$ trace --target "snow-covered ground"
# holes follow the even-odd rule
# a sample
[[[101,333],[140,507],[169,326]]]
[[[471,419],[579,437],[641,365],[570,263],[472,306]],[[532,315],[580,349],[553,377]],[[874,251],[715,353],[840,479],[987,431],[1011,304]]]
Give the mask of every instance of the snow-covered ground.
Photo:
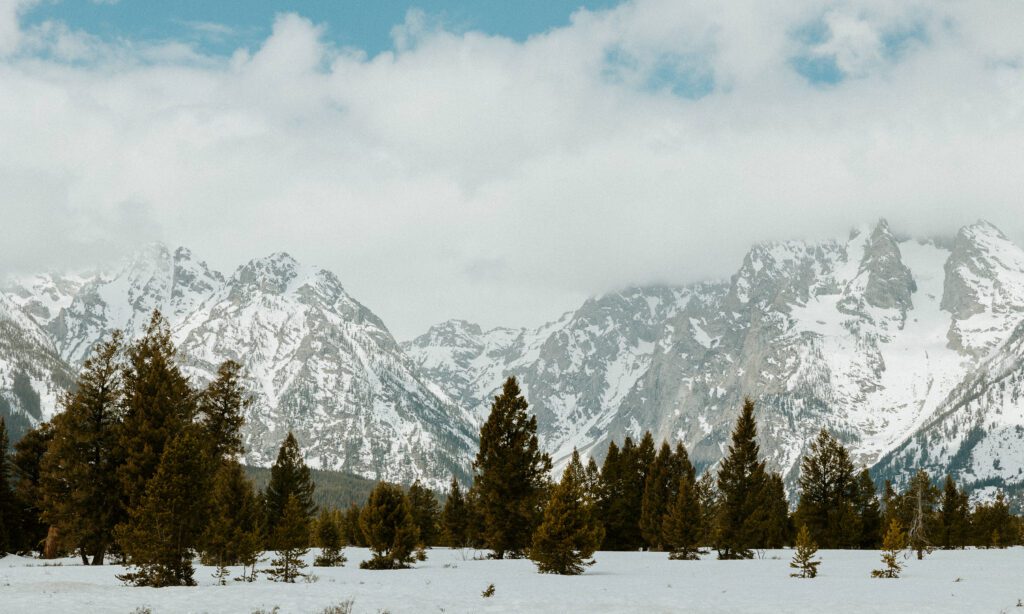
[[[820,577],[810,580],[789,578],[791,551],[766,551],[761,559],[746,561],[718,561],[710,557],[698,562],[669,561],[663,553],[598,552],[596,564],[580,577],[541,576],[529,560],[495,561],[473,559],[474,551],[431,549],[428,560],[407,571],[366,571],[358,569],[358,561],[367,556],[366,549],[347,549],[349,563],[343,568],[307,568],[317,577],[315,582],[290,585],[274,583],[262,578],[254,584],[216,585],[208,567],[197,567],[198,587],[156,589],[123,587],[114,576],[123,570],[118,566],[82,567],[73,559],[49,562],[11,556],[0,560],[0,613],[82,612],[89,614],[112,612],[127,614],[146,606],[155,614],[182,612],[243,613],[279,608],[280,613],[314,613],[352,599],[354,613],[396,612],[902,612],[1024,612],[1024,551],[1021,547],[1005,550],[938,551],[920,561],[907,559],[904,577],[893,580],[870,579],[869,571],[879,565],[879,553],[872,551],[821,551]],[[495,595],[484,599],[480,593],[493,582]]]

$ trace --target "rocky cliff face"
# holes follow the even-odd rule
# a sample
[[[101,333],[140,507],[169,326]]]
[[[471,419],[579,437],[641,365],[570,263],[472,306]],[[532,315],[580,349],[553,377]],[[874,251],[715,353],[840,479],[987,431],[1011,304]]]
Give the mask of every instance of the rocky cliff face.
[[[853,232],[848,239],[820,243],[786,242],[755,245],[730,281],[677,288],[647,288],[630,291],[628,300],[616,294],[589,301],[580,310],[535,331],[482,331],[466,323],[444,325],[458,330],[458,349],[436,328],[404,346],[429,376],[482,414],[502,375],[519,375],[539,418],[544,443],[563,463],[573,446],[600,456],[608,441],[651,430],[657,438],[683,439],[697,463],[708,467],[720,458],[744,395],[757,398],[762,447],[774,467],[793,480],[806,444],[822,426],[830,429],[851,447],[858,462],[871,466],[926,424],[983,359],[1002,344],[1022,318],[1024,269],[1019,264],[1023,253],[992,226],[983,222],[963,228],[953,242],[897,239],[885,222]]]
[[[227,279],[183,248],[173,250],[152,244],[111,274],[98,274],[52,299],[49,284],[31,282],[12,285],[6,293],[20,298],[14,309],[31,338],[47,350],[62,378],[80,366],[96,343],[116,329],[124,329],[130,338],[140,335],[154,308],[168,317],[185,369],[198,386],[210,381],[222,361],[233,358],[245,367],[249,387],[256,401],[247,420],[244,434],[250,463],[270,464],[287,430],[295,430],[309,463],[315,467],[346,470],[369,477],[408,482],[420,477],[439,487],[453,475],[466,476],[474,445],[474,430],[465,412],[424,383],[380,319],[346,293],[333,273],[301,266],[285,253],[250,261]],[[56,401],[49,397],[31,424],[52,415]]]

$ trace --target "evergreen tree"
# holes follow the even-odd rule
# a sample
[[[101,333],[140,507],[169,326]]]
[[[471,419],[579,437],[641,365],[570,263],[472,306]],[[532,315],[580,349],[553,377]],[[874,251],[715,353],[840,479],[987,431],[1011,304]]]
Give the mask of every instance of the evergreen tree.
[[[15,529],[17,528],[16,505],[10,479],[9,440],[5,420],[0,415],[0,556],[13,550],[12,543],[15,538]]]
[[[240,381],[242,366],[238,363],[229,359],[219,366],[217,376],[198,397],[198,415],[209,440],[211,449],[211,458],[217,461],[237,458],[244,453],[241,431],[244,421],[244,414],[252,404],[252,398],[246,394]]]
[[[247,566],[262,553],[263,539],[260,520],[262,510],[253,483],[247,478],[241,465],[235,461],[223,462],[214,477],[210,498],[209,519],[200,541],[202,548],[202,560],[204,564],[217,566],[220,572],[219,578],[223,581],[227,576],[227,566],[243,564]]]
[[[715,541],[717,533],[718,503],[717,478],[712,472],[706,471],[696,482],[695,487],[701,515],[699,544],[710,544]]]
[[[654,459],[653,442],[648,432],[638,447],[630,437],[626,437],[621,449],[611,443],[601,473],[601,501],[599,516],[606,531],[603,548],[609,550],[635,550],[643,547],[645,543],[640,527],[645,482]]]
[[[998,491],[994,500],[987,503],[981,503],[976,506],[972,515],[973,535],[973,541],[976,546],[987,548],[1001,548],[1012,544],[1014,532],[1013,519],[1009,512],[1009,508],[1003,491]]]
[[[886,479],[883,486],[882,503],[883,512],[882,516],[882,520],[884,527],[890,527],[893,519],[900,520],[899,498],[890,480]]]
[[[307,524],[315,512],[316,507],[313,501],[314,485],[309,468],[304,462],[298,443],[293,434],[289,431],[281,446],[275,462],[271,469],[271,476],[265,492],[266,515],[265,524],[268,536],[272,536],[283,514],[289,498],[294,495]]]
[[[585,472],[578,453],[575,449],[571,460],[564,473],[562,479],[552,490],[551,498],[544,512],[544,518],[533,537],[530,557],[536,564],[540,573],[551,573],[565,575],[579,575],[585,567],[594,563],[591,557],[601,542],[603,530],[595,519],[593,506],[585,488]]]
[[[924,470],[919,470],[911,480],[900,502],[900,513],[909,526],[907,533],[908,547],[916,552],[917,557],[920,561],[926,553],[931,553],[933,547],[932,538],[935,518],[934,507],[938,497],[938,489],[932,484],[928,475]]]
[[[445,543],[452,548],[463,548],[469,544],[468,535],[469,523],[467,503],[456,478],[452,477],[449,493],[442,512],[441,519]]]
[[[847,449],[826,430],[822,429],[814,441],[810,444],[808,454],[802,459],[799,483],[801,492],[795,516],[798,524],[807,527],[813,541],[829,549],[855,547],[860,538],[856,512],[858,488],[854,475],[854,469]]]
[[[381,481],[376,485],[360,515],[360,525],[373,555],[371,559],[360,564],[361,569],[396,569],[407,568],[414,561],[414,551],[419,540],[418,529],[413,518],[407,497],[399,486]]]
[[[940,516],[941,534],[940,544],[943,549],[953,549],[965,547],[970,522],[968,500],[967,496],[959,489],[951,476],[947,474],[945,481],[939,512]]]
[[[869,471],[865,468],[858,474],[857,481],[856,512],[858,520],[859,532],[856,547],[864,549],[872,549],[877,547],[881,541],[882,515],[874,481],[871,477]]]
[[[893,518],[883,540],[883,547],[882,560],[885,566],[883,569],[879,569],[871,571],[871,576],[877,578],[898,578],[902,568],[898,558],[900,551],[907,546],[907,538],[898,519]]]
[[[102,565],[105,555],[112,547],[114,528],[126,519],[119,473],[126,452],[120,438],[122,414],[122,393],[120,357],[122,349],[122,334],[116,330],[109,341],[99,344],[84,364],[73,391],[60,398],[63,410],[53,418],[52,438],[43,457],[40,470],[41,505],[44,519],[60,534],[62,543],[79,552],[85,564]]]
[[[358,504],[352,503],[346,511],[344,519],[344,536],[345,542],[349,545],[360,547],[365,547],[367,544],[360,525],[360,518],[361,510]]]
[[[144,494],[138,505],[130,510],[128,523],[118,526],[117,538],[134,570],[118,577],[128,583],[140,586],[193,586],[192,548],[198,541],[204,528],[206,501],[204,497],[197,497],[195,493],[206,493],[209,486],[205,472],[209,465],[203,437],[194,426],[187,426],[165,446],[154,476],[148,483]]]
[[[539,521],[551,467],[551,459],[539,449],[536,417],[527,414],[528,403],[521,393],[516,379],[510,376],[504,384],[502,394],[494,399],[489,417],[481,429],[479,451],[474,462],[475,482],[483,523],[483,537],[494,558],[519,557],[528,546],[533,531]]]
[[[420,544],[425,547],[430,547],[438,545],[440,517],[440,508],[435,494],[416,480],[411,486],[408,493],[409,502],[412,515],[419,532]]]
[[[664,441],[648,473],[643,492],[640,520],[641,533],[649,548],[653,550],[665,550],[665,541],[663,531],[665,518],[668,508],[675,496],[680,478],[676,460],[668,443]]]
[[[270,537],[271,548],[276,551],[276,557],[272,559],[270,568],[263,571],[274,581],[294,583],[297,578],[306,576],[301,570],[307,566],[303,559],[308,552],[308,547],[310,527],[307,509],[296,494],[289,494],[277,523]]]
[[[35,550],[42,552],[42,545],[48,533],[48,527],[42,520],[42,500],[41,475],[43,458],[53,437],[53,430],[50,423],[44,422],[37,427],[28,431],[16,444],[13,458],[14,482],[14,497],[17,508],[16,514],[19,538],[12,544],[17,551],[24,552]]]
[[[720,465],[718,475],[718,487],[719,495],[715,545],[720,559],[734,559],[753,558],[752,550],[762,541],[763,519],[757,516],[764,494],[766,476],[764,462],[759,460],[759,447],[756,441],[756,427],[753,401],[747,398],[732,434],[732,441],[727,454]]]
[[[796,550],[793,559],[790,563],[790,567],[799,571],[790,574],[791,577],[804,578],[812,578],[816,577],[818,572],[817,568],[820,564],[820,560],[814,559],[818,549],[811,536],[810,532],[806,526],[801,526],[796,539]]]
[[[154,311],[142,338],[130,345],[127,351],[127,364],[123,372],[123,422],[119,431],[119,447],[125,456],[123,462],[117,469],[128,510],[141,506],[146,493],[148,483],[154,476],[161,461],[166,445],[192,421],[196,412],[196,395],[176,363],[176,351],[171,339],[169,324],[159,311]]]
[[[336,518],[326,510],[322,510],[316,524],[317,543],[322,552],[315,560],[314,565],[320,567],[328,567],[343,566],[347,560],[343,552],[343,537]]]
[[[669,558],[673,560],[698,560],[702,552],[700,548],[701,541],[704,536],[704,521],[697,484],[693,476],[691,467],[690,475],[681,478],[677,487],[677,494],[669,509],[664,521],[663,534],[670,553]]]
[[[752,517],[752,525],[755,529],[754,548],[780,548],[789,542],[791,533],[788,503],[781,475],[775,472],[767,473],[766,478],[763,482],[761,494],[756,503],[756,511]]]

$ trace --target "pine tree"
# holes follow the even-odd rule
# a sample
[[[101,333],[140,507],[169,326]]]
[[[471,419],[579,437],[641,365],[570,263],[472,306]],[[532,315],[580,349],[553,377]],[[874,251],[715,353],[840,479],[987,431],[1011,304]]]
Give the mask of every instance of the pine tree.
[[[21,536],[13,545],[18,552],[25,552],[35,550],[42,552],[43,544],[48,532],[48,527],[42,520],[42,495],[41,480],[42,462],[53,436],[51,423],[43,422],[39,426],[28,431],[16,444],[12,463],[14,472],[14,497],[17,508],[17,532]]]
[[[1010,544],[1013,536],[1016,532],[1013,525],[1013,518],[1009,512],[1009,507],[1003,492],[998,491],[993,501],[978,504],[974,509],[971,520],[974,546],[988,548],[1000,548]]]
[[[419,540],[418,529],[413,518],[407,497],[399,486],[380,481],[374,488],[360,515],[360,525],[373,555],[371,559],[360,564],[361,569],[396,569],[407,568],[414,561],[414,551]]]
[[[516,379],[510,376],[504,384],[502,394],[494,399],[489,417],[481,429],[479,451],[474,462],[475,481],[483,523],[483,537],[494,558],[519,557],[529,545],[532,533],[539,521],[546,492],[551,461],[539,448],[536,417],[527,413],[528,403],[521,393]]]
[[[791,577],[804,578],[812,578],[816,577],[818,572],[817,568],[820,564],[820,560],[814,560],[818,547],[814,542],[808,529],[806,526],[801,526],[796,538],[796,550],[793,559],[790,563],[790,567],[799,571],[790,574]]]
[[[15,530],[17,526],[16,511],[16,506],[10,478],[9,442],[5,419],[0,415],[0,556],[12,550],[12,543],[15,537]]]
[[[603,548],[609,550],[635,550],[643,547],[645,543],[640,526],[643,503],[644,486],[654,458],[653,441],[648,432],[638,447],[630,437],[626,437],[621,449],[611,441],[601,474],[601,502],[599,516],[606,531]]]
[[[931,538],[934,521],[934,506],[938,496],[938,489],[933,486],[927,473],[923,470],[919,470],[911,480],[902,498],[901,506],[902,514],[906,515],[909,527],[907,534],[909,548],[915,551],[919,560],[923,559],[925,553],[931,553],[933,546]]]
[[[881,541],[882,518],[879,501],[876,490],[875,484],[870,475],[869,471],[865,468],[858,474],[857,481],[856,513],[858,518],[859,534],[856,547],[864,549],[872,549],[877,547]]]
[[[963,548],[965,545],[970,522],[967,496],[959,489],[951,476],[947,474],[945,481],[940,507],[941,541],[941,547],[945,549]]]
[[[314,485],[309,468],[304,462],[298,442],[290,431],[281,445],[277,458],[271,469],[271,475],[265,494],[266,513],[265,526],[268,536],[272,536],[283,514],[289,498],[294,495],[307,524],[315,512],[316,507],[313,501]]]
[[[468,525],[469,521],[467,503],[456,478],[453,475],[448,496],[440,518],[445,542],[450,548],[463,548],[469,545],[468,534]]]
[[[61,397],[62,411],[53,418],[52,438],[43,457],[40,469],[41,506],[44,520],[60,534],[62,543],[81,554],[84,564],[101,565],[105,555],[112,547],[114,528],[126,519],[119,472],[126,455],[120,438],[122,417],[122,395],[121,370],[122,334],[116,330],[109,341],[99,344],[85,362],[73,391]]]
[[[315,560],[314,565],[318,567],[328,567],[343,566],[347,559],[343,552],[343,539],[336,518],[326,510],[322,510],[316,524],[317,544],[321,550],[320,554]]]
[[[165,446],[154,476],[148,483],[139,504],[130,510],[128,523],[119,526],[116,532],[118,540],[134,570],[118,577],[127,583],[142,586],[193,586],[192,548],[198,541],[204,528],[206,501],[204,497],[197,497],[195,493],[206,493],[209,487],[205,473],[209,465],[203,437],[194,426],[187,426]]]
[[[640,522],[641,533],[649,548],[653,550],[665,550],[665,541],[663,531],[665,516],[677,490],[680,477],[673,454],[668,443],[664,441],[647,475],[642,500]]]
[[[227,567],[233,565],[248,565],[262,553],[263,537],[261,533],[260,518],[262,511],[253,483],[247,478],[241,465],[235,461],[223,462],[214,477],[210,498],[209,519],[200,541],[202,548],[202,560],[204,564],[217,566],[220,572],[219,578],[223,581],[227,578]]]
[[[367,544],[360,525],[360,518],[361,510],[358,504],[352,503],[346,511],[344,518],[344,536],[345,542],[349,545],[360,547],[365,547]]]
[[[795,516],[796,522],[808,528],[812,540],[826,548],[849,548],[855,546],[860,537],[856,520],[857,488],[853,466],[846,448],[823,428],[814,441],[810,444],[808,454],[803,458],[799,480],[801,494]]]
[[[670,553],[668,557],[672,560],[699,560],[702,552],[700,548],[701,540],[704,535],[704,519],[701,508],[697,484],[693,476],[691,466],[690,475],[681,478],[677,487],[677,494],[669,509],[664,521],[663,533]]]
[[[529,555],[537,566],[540,573],[551,573],[565,575],[579,575],[585,567],[594,563],[591,557],[601,542],[603,531],[593,514],[593,508],[585,489],[585,472],[578,453],[574,450],[571,460],[564,473],[561,482],[554,486],[550,499],[544,513],[544,518],[533,537]]]
[[[719,512],[717,482],[717,476],[710,471],[706,471],[696,482],[695,488],[701,514],[700,528],[701,528],[699,543],[710,544],[717,540],[717,521]]]
[[[762,489],[755,506],[756,511],[751,518],[752,525],[755,529],[754,548],[780,548],[789,542],[791,533],[788,503],[781,475],[775,472],[770,472],[762,483]]]
[[[424,547],[431,547],[437,545],[439,536],[440,508],[435,494],[417,480],[410,486],[408,497],[412,515],[419,532],[420,544]]]
[[[720,465],[718,475],[718,489],[720,493],[716,529],[716,547],[720,559],[736,559],[753,558],[752,548],[757,547],[762,537],[761,519],[757,517],[767,478],[763,461],[759,461],[759,447],[756,441],[756,427],[753,401],[748,398],[744,403],[743,409],[732,434],[732,441],[727,454]]]
[[[307,510],[296,494],[292,493],[288,495],[281,515],[270,537],[271,548],[276,551],[276,557],[272,559],[270,568],[263,571],[274,581],[294,583],[297,578],[306,576],[301,570],[306,567],[303,557],[307,554],[310,528]]]
[[[902,570],[902,566],[898,559],[900,551],[907,547],[907,538],[898,519],[893,518],[883,540],[883,547],[882,560],[885,566],[883,569],[879,569],[871,571],[871,576],[877,578],[898,578]]]
[[[198,415],[209,440],[211,449],[210,457],[216,461],[234,459],[240,456],[244,453],[241,431],[244,421],[244,415],[252,404],[252,399],[244,390],[240,381],[242,366],[238,363],[229,359],[219,366],[217,376],[200,395],[198,401]]]
[[[128,510],[141,506],[149,482],[155,475],[166,445],[192,421],[196,413],[196,396],[176,362],[176,350],[172,342],[169,324],[159,311],[154,311],[143,337],[127,348],[127,364],[123,372],[123,420],[119,433],[119,447],[125,457],[117,469]]]

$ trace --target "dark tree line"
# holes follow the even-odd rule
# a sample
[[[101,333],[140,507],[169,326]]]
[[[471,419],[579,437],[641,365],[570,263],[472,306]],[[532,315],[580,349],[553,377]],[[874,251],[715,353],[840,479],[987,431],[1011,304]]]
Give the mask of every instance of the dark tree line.
[[[506,380],[481,430],[472,483],[467,490],[453,478],[442,507],[435,493],[418,482],[408,487],[378,482],[363,506],[354,503],[346,509],[316,509],[312,475],[291,432],[285,437],[264,491],[257,490],[238,461],[244,451],[241,429],[250,400],[241,384],[241,366],[226,361],[210,384],[197,390],[180,370],[166,321],[156,312],[142,338],[129,345],[118,332],[97,347],[82,369],[75,390],[63,397],[61,414],[22,437],[9,460],[4,424],[0,419],[0,551],[41,551],[47,556],[76,553],[84,563],[98,565],[111,558],[129,565],[125,582],[156,586],[194,584],[193,556],[216,568],[220,582],[228,581],[229,567],[242,566],[241,580],[253,581],[265,552],[273,552],[266,575],[290,583],[303,576],[310,545],[321,547],[315,565],[344,565],[344,545],[368,547],[373,556],[361,566],[371,569],[400,569],[426,557],[426,548],[439,545],[488,549],[493,558],[530,557],[543,573],[580,574],[598,549],[663,551],[673,560],[693,560],[712,549],[720,559],[751,559],[757,550],[791,545],[798,535],[804,557],[799,566],[802,577],[813,577],[813,548],[876,548],[883,544],[882,527],[898,527],[906,544],[921,556],[933,548],[1002,547],[1021,542],[1021,524],[1000,492],[993,502],[971,507],[965,494],[948,475],[941,489],[922,470],[898,493],[887,481],[880,499],[867,469],[856,470],[844,445],[823,429],[801,462],[798,504],[791,514],[781,475],[769,470],[758,446],[754,403],[744,401],[725,456],[715,469],[698,476],[683,443],[655,445],[651,434],[609,443],[602,466],[575,453],[558,481],[551,480],[552,461],[539,447],[536,421],[514,377]]]

